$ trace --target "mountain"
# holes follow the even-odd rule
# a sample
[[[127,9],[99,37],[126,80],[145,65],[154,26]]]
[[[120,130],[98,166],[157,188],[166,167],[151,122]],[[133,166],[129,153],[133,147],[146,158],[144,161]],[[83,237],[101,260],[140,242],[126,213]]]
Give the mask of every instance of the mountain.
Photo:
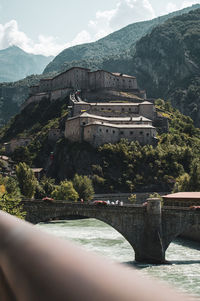
[[[44,68],[53,58],[52,56],[46,57],[42,55],[35,55],[27,53],[18,47],[17,46],[13,46],[6,49],[0,50],[0,82],[7,82],[16,81],[25,77],[32,74],[41,74]]]
[[[199,3],[190,7],[159,17],[149,21],[140,22],[131,24],[101,39],[95,42],[74,46],[66,49],[62,51],[59,55],[55,57],[53,61],[48,64],[43,73],[54,72],[54,71],[59,72],[65,70],[71,67],[76,65],[93,69],[97,69],[101,68],[104,61],[108,59],[108,57],[116,57],[120,56],[124,57],[128,57],[133,50],[137,41],[148,33],[150,33],[153,28],[163,23],[170,18],[179,15],[183,14],[195,9],[200,8]],[[109,70],[112,71],[119,71],[117,70]]]
[[[131,60],[123,60],[123,65],[127,67],[130,74],[134,73],[136,76],[140,85],[148,91],[148,96],[151,97],[169,99],[175,107],[179,108],[184,114],[191,116],[195,122],[196,126],[200,127],[199,121],[200,117],[200,9],[197,9],[181,16],[175,17],[167,21],[163,24],[153,29],[151,33],[142,38],[137,44]]]

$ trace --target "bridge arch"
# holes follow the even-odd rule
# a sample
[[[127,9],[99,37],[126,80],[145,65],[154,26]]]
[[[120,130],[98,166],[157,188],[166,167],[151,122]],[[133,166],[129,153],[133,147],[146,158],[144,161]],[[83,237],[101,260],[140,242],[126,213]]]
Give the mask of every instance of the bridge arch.
[[[42,222],[49,222],[55,220],[66,220],[76,218],[81,218],[79,219],[86,218],[93,218],[102,222],[110,226],[124,237],[125,239],[130,245],[135,253],[138,251],[136,238],[137,240],[138,235],[133,235],[134,233],[134,229],[132,229],[131,234],[126,231],[123,226],[127,224],[124,220],[121,224],[121,222],[119,222],[119,218],[113,218],[113,215],[109,215],[105,216],[104,215],[101,210],[102,208],[97,212],[90,213],[84,212],[80,213],[79,211],[73,212],[68,212],[67,214],[63,214],[62,211],[60,214],[56,214],[56,216],[45,216],[38,221],[37,223]],[[138,230],[136,229],[135,229],[136,232]]]

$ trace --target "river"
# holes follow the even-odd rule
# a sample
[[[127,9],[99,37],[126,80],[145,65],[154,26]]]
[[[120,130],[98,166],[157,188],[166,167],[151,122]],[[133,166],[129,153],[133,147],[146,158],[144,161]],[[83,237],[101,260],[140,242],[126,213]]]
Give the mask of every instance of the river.
[[[170,245],[166,253],[166,259],[172,264],[161,265],[139,264],[134,261],[134,252],[131,246],[124,238],[124,237],[111,227],[104,223],[95,219],[84,219],[80,220],[59,221],[48,223],[40,223],[37,227],[61,238],[70,240],[77,244],[84,246],[87,249],[107,257],[114,261],[129,264],[138,269],[142,270],[144,273],[163,280],[169,283],[184,292],[187,292],[193,295],[200,297],[200,243],[196,242],[192,242],[185,240],[178,239],[172,243]]]

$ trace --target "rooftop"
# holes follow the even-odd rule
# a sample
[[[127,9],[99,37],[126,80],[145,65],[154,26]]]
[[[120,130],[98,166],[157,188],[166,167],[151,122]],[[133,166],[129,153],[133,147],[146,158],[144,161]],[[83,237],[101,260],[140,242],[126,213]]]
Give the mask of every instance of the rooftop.
[[[177,193],[169,194],[161,197],[164,197],[162,198],[173,199],[179,199],[177,198],[184,199],[200,199],[200,192],[179,192]]]
[[[103,123],[98,121],[94,121],[96,122],[89,123],[84,126],[85,127],[93,125],[99,125],[109,127],[123,129],[145,129],[143,128],[149,129],[147,128],[151,129],[155,129],[156,128],[150,125],[144,124],[114,124],[103,122]]]
[[[106,117],[95,115],[89,114],[86,112],[85,112],[81,114],[70,118],[67,120],[72,120],[78,118],[93,118],[101,120],[110,121],[139,121],[137,122],[142,121],[151,122],[151,120],[147,118],[142,116],[132,117]]]
[[[124,102],[120,103],[121,102],[114,102],[110,103],[112,102],[105,103],[107,102],[103,103],[86,103],[92,106],[117,106],[115,105],[124,106],[138,106],[142,104],[145,105],[143,104],[148,105],[153,105],[153,103],[146,101],[142,101],[144,102],[137,103],[127,102],[129,103]],[[81,104],[79,103],[81,102],[77,103],[77,104]]]

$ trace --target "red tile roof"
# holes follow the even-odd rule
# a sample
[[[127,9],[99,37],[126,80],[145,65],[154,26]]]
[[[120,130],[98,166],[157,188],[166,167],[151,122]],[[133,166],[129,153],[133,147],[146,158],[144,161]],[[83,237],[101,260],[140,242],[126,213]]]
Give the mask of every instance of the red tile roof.
[[[200,192],[180,192],[176,193],[170,194],[163,196],[162,195],[163,198],[172,199],[200,199]]]

